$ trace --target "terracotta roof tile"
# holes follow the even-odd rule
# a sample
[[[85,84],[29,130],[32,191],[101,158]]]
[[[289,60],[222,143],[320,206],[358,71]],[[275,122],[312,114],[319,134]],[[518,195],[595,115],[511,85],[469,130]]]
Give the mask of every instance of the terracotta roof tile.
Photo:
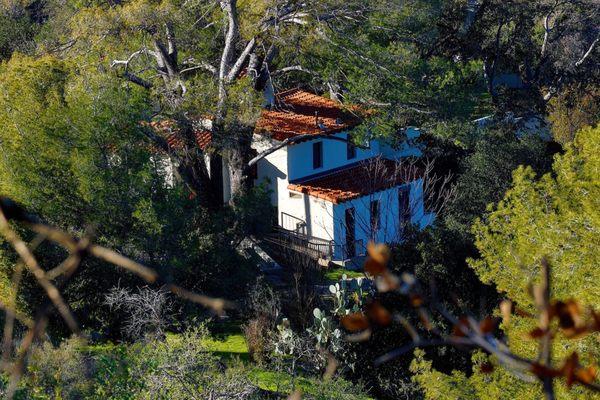
[[[422,169],[412,164],[408,164],[404,167],[391,160],[377,158],[373,158],[321,175],[288,184],[288,189],[306,194],[337,204],[341,203],[410,182],[422,177],[423,173]]]
[[[298,135],[307,134],[319,134],[326,133],[331,134],[343,131],[358,125],[362,119],[335,101],[300,89],[293,89],[276,95],[275,107],[263,110],[255,128],[255,132],[270,135],[273,139],[282,140]]]
[[[164,119],[166,120],[154,121],[149,123],[150,126],[167,141],[168,145],[173,149],[183,149],[183,139],[180,134],[175,121],[170,119]],[[212,138],[212,134],[210,131],[201,129],[195,129],[194,132],[195,139],[197,144],[200,149],[204,150],[211,144]]]

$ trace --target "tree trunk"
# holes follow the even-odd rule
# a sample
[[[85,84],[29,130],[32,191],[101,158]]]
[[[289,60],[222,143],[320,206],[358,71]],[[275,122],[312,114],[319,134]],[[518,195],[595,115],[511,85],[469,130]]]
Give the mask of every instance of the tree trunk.
[[[229,171],[229,177],[231,193],[230,205],[235,204],[235,200],[249,191],[252,182],[248,179],[246,166],[249,160],[251,153],[251,135],[241,133],[237,133],[237,136],[233,145],[227,152],[227,159]]]

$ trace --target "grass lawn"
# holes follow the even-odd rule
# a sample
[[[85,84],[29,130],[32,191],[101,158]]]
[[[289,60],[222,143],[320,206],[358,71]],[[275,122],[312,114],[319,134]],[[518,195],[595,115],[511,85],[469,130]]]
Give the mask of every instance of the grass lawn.
[[[292,377],[288,374],[284,372],[266,370],[259,368],[255,368],[250,372],[249,377],[252,382],[262,389],[273,392],[288,393],[292,390]],[[302,377],[296,377],[296,385],[304,390],[312,385],[308,379]]]
[[[349,278],[359,278],[364,277],[364,273],[361,271],[357,271],[349,270],[342,268],[332,268],[334,269],[329,269],[325,271],[325,275],[324,276],[327,281],[333,282],[337,282],[341,280],[344,274]]]
[[[301,376],[297,376],[295,380],[295,385],[292,385],[292,378],[287,372],[272,371],[259,368],[255,368],[248,375],[250,380],[261,389],[275,393],[283,393],[287,394],[291,393],[293,389],[299,388],[302,393],[315,395],[319,394],[323,390],[322,383],[319,378],[308,378]],[[372,400],[372,398],[361,395],[351,395],[345,398],[349,400]]]
[[[204,340],[204,343],[208,350],[221,357],[225,361],[236,357],[244,361],[249,361],[249,355],[246,341],[242,333],[233,333],[228,335],[212,336]]]
[[[262,366],[253,363],[250,358],[246,341],[238,322],[231,321],[226,323],[218,323],[210,327],[210,336],[203,339],[203,343],[209,351],[219,357],[227,364],[234,365],[242,362],[247,368],[246,375],[251,382],[263,390],[277,394],[287,395],[297,388],[306,394],[320,395],[324,388],[320,378],[300,375],[293,379],[291,375],[284,371],[269,370]],[[127,350],[127,344],[115,344],[109,342],[105,343],[85,346],[81,350],[96,355],[105,355]],[[179,341],[179,335],[175,333],[167,333],[167,341]],[[372,400],[368,397],[349,395],[348,400]]]

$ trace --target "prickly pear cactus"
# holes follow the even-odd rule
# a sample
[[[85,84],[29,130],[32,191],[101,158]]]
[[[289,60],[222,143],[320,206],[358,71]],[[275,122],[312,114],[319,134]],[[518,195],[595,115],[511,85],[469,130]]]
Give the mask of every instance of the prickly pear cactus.
[[[318,308],[313,309],[314,322],[313,327],[307,331],[316,338],[317,344],[320,348],[330,348],[333,352],[337,351],[340,347],[342,336],[342,332],[336,326],[332,318],[328,316]]]
[[[293,354],[296,349],[296,341],[295,334],[291,328],[288,319],[284,318],[281,324],[277,325],[278,335],[277,339],[275,343],[275,353],[282,355],[289,355]]]

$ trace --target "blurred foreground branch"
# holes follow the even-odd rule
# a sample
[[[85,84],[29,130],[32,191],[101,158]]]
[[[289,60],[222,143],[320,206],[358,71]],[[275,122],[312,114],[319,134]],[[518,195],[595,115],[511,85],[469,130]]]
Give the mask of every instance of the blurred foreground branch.
[[[357,341],[370,339],[372,325],[387,325],[393,320],[399,322],[412,338],[410,342],[375,359],[375,365],[380,365],[419,348],[437,346],[454,346],[460,348],[477,348],[495,357],[502,366],[519,378],[529,382],[540,381],[546,400],[555,400],[553,381],[561,377],[569,388],[576,383],[584,386],[593,391],[600,392],[600,385],[596,381],[596,369],[594,365],[585,367],[579,364],[579,355],[575,352],[561,362],[560,366],[554,366],[551,352],[553,339],[559,330],[566,338],[574,338],[600,331],[600,313],[590,308],[588,318],[584,318],[581,308],[575,300],[560,301],[551,299],[550,264],[544,259],[541,263],[541,282],[531,288],[538,312],[538,325],[528,336],[539,341],[538,356],[534,359],[524,358],[511,351],[507,345],[493,334],[500,320],[489,316],[479,320],[471,315],[455,316],[445,307],[437,296],[435,284],[430,285],[430,295],[426,295],[420,284],[412,274],[405,273],[398,277],[387,268],[391,253],[387,246],[370,243],[368,247],[369,256],[365,264],[365,272],[373,277],[379,292],[397,292],[408,297],[411,305],[427,332],[420,332],[402,315],[393,315],[376,301],[370,302],[364,311],[342,316],[342,324],[350,333],[347,339]],[[510,301],[506,300],[499,305],[504,324],[509,325],[512,312],[531,318],[537,317],[518,309]],[[435,325],[432,316],[435,312],[453,326],[452,333],[441,332]],[[482,372],[492,372],[492,365],[482,365]],[[558,324],[551,324],[555,318]],[[425,334],[430,338],[424,339]]]

